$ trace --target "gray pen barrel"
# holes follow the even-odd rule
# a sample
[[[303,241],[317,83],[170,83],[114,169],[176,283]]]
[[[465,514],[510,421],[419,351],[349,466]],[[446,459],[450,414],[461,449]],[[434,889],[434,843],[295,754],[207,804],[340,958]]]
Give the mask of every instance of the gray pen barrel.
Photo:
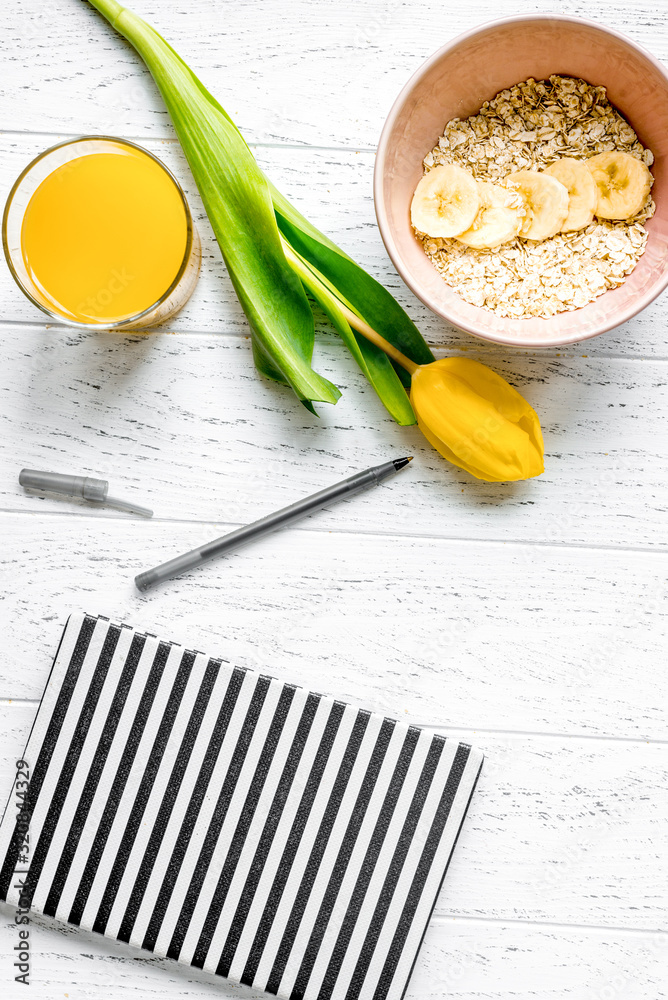
[[[155,585],[193,568],[210,559],[228,552],[313,513],[332,503],[343,499],[378,484],[398,471],[393,461],[356,474],[341,482],[300,500],[293,504],[182,555],[168,561],[135,577],[135,584],[138,590],[145,592]]]

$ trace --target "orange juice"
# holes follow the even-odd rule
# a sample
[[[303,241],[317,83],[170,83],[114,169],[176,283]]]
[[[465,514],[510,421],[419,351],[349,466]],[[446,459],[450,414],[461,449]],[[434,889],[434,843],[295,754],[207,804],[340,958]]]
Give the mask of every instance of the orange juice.
[[[85,323],[116,323],[148,309],[169,290],[180,269],[187,249],[188,225],[182,194],[167,171],[154,159],[137,148],[119,145],[116,152],[90,153],[71,160],[50,173],[35,190],[27,206],[21,228],[21,250],[27,273],[50,307],[65,318]]]

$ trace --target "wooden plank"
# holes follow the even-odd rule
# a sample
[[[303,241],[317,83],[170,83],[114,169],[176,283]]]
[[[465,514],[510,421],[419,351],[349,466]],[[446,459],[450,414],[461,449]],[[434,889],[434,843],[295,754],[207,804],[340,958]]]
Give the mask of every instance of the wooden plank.
[[[665,963],[667,950],[666,935],[562,928],[550,929],[518,923],[494,923],[460,920],[446,922],[436,919],[430,926],[405,1000],[508,1000],[552,1000],[556,995],[565,1000],[579,1000],[586,996],[609,998],[621,996],[628,1000],[665,997]],[[260,1000],[267,994],[241,987],[234,987],[211,975],[139,953],[122,944],[89,934],[55,926],[43,919],[34,921],[30,927],[31,960],[30,995],[34,1000],[51,1000],[55,997],[66,997],[70,1000],[124,1000],[134,997],[201,1000],[242,998]],[[26,988],[12,980],[10,953],[18,939],[10,910],[1,907],[0,938],[4,961],[0,976],[4,1000],[23,1000]]]
[[[477,0],[473,5],[448,8],[446,18],[436,0],[416,0],[408,6],[393,0],[343,0],[335,9],[325,0],[295,0],[288,9],[276,0],[253,0],[242,5],[220,4],[213,0],[192,0],[188,4],[158,0],[135,0],[130,6],[168,39],[240,126],[250,141],[374,148],[389,107],[409,77],[434,50],[462,32],[490,20],[518,13],[515,0]],[[86,3],[45,2],[37,6],[16,0],[5,7],[1,25],[8,53],[5,105],[1,125],[30,131],[92,133],[163,137],[170,133],[166,113],[137,55]],[[628,34],[662,60],[668,58],[668,44],[661,10],[644,0],[610,0],[605,6],[605,24]],[[554,0],[536,0],[531,10],[554,12]]]
[[[414,454],[414,464],[393,482],[319,516],[308,524],[335,529],[592,545],[666,547],[665,497],[668,462],[668,367],[667,363],[588,358],[550,359],[495,355],[491,363],[526,395],[541,416],[546,442],[546,472],[537,479],[515,484],[483,484],[448,463],[430,447],[418,429],[396,427],[340,342],[332,336],[319,340],[314,366],[342,387],[344,395],[335,407],[321,405],[319,419],[308,413],[289,390],[259,376],[253,367],[248,339],[199,336],[91,334],[15,326],[5,328],[3,433],[0,439],[1,496],[3,508],[64,513],[82,510],[71,504],[27,496],[17,483],[20,467],[79,472],[108,479],[119,496],[124,491],[154,508],[157,517],[232,522],[246,522],[390,456]]]
[[[396,296],[431,344],[466,350],[483,359],[499,354],[499,348],[459,332],[429,311],[404,285],[389,260],[376,225],[372,194],[373,153],[347,150],[287,149],[256,147],[255,152],[260,163],[272,180],[312,222],[340,245]],[[182,312],[162,327],[172,332],[218,332],[242,336],[248,334],[248,327],[221,258],[193,180],[177,141],[148,139],[144,145],[165,161],[184,185],[203,243],[203,266],[197,290]],[[666,304],[663,299],[620,328],[586,343],[558,351],[527,353],[542,360],[547,356],[566,358],[603,355],[666,358],[665,325]],[[61,133],[56,136],[5,134],[0,149],[0,199],[4,201],[17,175],[41,150],[69,136]],[[3,305],[2,320],[43,325],[44,315],[26,299],[15,284],[7,268],[0,268],[0,300]],[[319,312],[319,327],[331,333],[331,329]],[[505,356],[527,354],[518,350],[502,349]]]
[[[664,927],[668,890],[668,867],[665,820],[668,797],[668,746],[618,741],[483,734],[464,729],[455,735],[484,749],[486,761],[435,912],[444,919],[478,918],[634,928],[653,932]],[[11,788],[13,756],[6,754],[10,744],[18,754],[24,738],[16,733],[28,731],[35,706],[1,706],[0,713],[5,733],[1,789]]]
[[[300,684],[422,724],[500,730],[665,739],[668,683],[664,666],[665,556],[626,551],[499,544],[305,530],[280,533],[141,597],[132,588],[134,574],[216,535],[222,526],[117,519],[7,514],[0,517],[5,552],[0,591],[4,595],[5,651],[0,663],[0,697],[38,698],[67,615],[75,609],[103,614]]]

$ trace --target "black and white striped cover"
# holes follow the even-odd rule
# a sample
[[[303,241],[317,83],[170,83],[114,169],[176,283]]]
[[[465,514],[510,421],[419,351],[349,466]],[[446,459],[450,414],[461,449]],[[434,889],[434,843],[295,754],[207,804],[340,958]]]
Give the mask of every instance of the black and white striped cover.
[[[293,1000],[398,1000],[404,992],[482,763],[482,755],[468,746],[228,664],[99,617],[76,615],[67,624],[25,753],[31,774],[23,819],[30,818],[29,843],[22,844],[24,825],[17,818],[16,795],[11,796],[0,829],[0,897],[13,904],[31,905],[33,910]]]

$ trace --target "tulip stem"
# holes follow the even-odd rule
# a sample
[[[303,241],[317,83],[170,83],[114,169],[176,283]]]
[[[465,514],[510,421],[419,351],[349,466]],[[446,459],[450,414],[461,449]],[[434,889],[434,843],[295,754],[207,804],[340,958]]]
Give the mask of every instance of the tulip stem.
[[[352,328],[378,347],[412,375],[421,367],[401,352],[360,317],[345,303],[320,283],[322,291],[335,299],[336,307]],[[317,276],[307,263],[283,238],[282,244],[286,259],[300,279],[304,281],[307,287],[317,280]]]
[[[340,309],[344,314],[351,327],[386,353],[389,357],[395,361],[405,369],[412,375],[420,366],[411,360],[397,349],[381,335],[371,328],[368,324],[349,309],[343,305],[340,305]]]

